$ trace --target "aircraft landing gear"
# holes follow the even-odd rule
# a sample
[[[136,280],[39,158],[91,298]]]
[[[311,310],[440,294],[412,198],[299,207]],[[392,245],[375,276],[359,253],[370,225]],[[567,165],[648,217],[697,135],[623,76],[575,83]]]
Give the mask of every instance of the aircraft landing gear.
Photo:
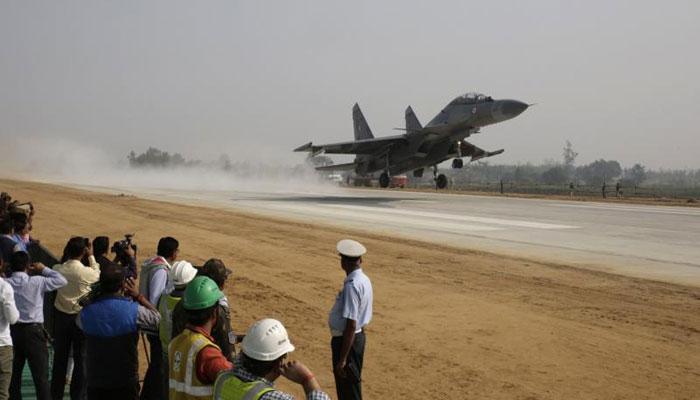
[[[453,158],[452,167],[454,169],[459,169],[463,168],[463,160],[460,158],[455,158],[454,160]]]
[[[438,169],[436,164],[434,167],[433,165],[433,173],[436,186],[436,190],[446,188],[448,183],[447,178],[444,174],[438,174]]]
[[[391,180],[391,179],[388,173],[386,172],[384,172],[380,175],[379,180],[379,185],[381,188],[385,188],[389,187]]]
[[[439,174],[436,179],[436,185],[438,189],[443,189],[447,187],[447,182],[448,184],[447,177],[443,174]]]

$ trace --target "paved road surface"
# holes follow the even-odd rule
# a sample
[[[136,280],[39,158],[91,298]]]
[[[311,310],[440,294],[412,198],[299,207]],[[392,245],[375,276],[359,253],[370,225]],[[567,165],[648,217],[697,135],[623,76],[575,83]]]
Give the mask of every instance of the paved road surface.
[[[235,208],[263,214],[363,229],[368,231],[450,245],[566,263],[587,268],[609,270],[635,276],[696,285],[700,286],[700,209],[693,208],[509,198],[409,192],[334,188],[311,192],[259,192],[160,190],[139,190],[138,196]]]

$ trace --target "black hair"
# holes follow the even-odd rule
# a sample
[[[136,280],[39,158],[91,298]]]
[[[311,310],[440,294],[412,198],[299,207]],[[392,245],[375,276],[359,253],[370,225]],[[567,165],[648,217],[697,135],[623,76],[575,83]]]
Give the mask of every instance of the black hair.
[[[14,252],[10,258],[10,265],[11,271],[16,272],[20,272],[24,271],[29,267],[30,263],[30,258],[28,253],[23,251]]]
[[[203,326],[211,317],[214,313],[216,309],[219,305],[218,302],[212,306],[208,308],[196,310],[189,310],[185,309],[187,317],[187,322],[195,326]]]
[[[11,234],[13,230],[13,224],[12,220],[8,217],[6,218],[1,220],[0,223],[0,234]]]
[[[197,276],[205,276],[211,278],[221,289],[228,277],[229,273],[224,263],[219,259],[212,258],[207,261],[199,270]]]
[[[126,278],[126,271],[124,267],[118,264],[110,262],[105,265],[100,266],[101,270],[99,280],[100,288],[103,293],[113,293],[117,292],[121,289]]]
[[[243,352],[241,355],[241,361],[244,368],[249,372],[254,375],[259,377],[263,377],[272,371],[276,364],[279,359],[285,357],[286,353],[277,359],[270,361],[262,361],[253,359],[248,356]]]
[[[93,253],[96,255],[101,255],[108,252],[109,248],[109,238],[106,236],[97,236],[93,241]]]
[[[177,250],[179,246],[179,242],[175,238],[171,237],[164,237],[159,240],[157,250],[157,255],[163,257],[168,258],[172,258]]]
[[[13,218],[12,220],[15,233],[19,233],[25,229],[27,227],[28,223],[26,219],[17,218]]]
[[[84,254],[85,250],[87,247],[87,239],[82,237],[71,237],[67,243],[64,249],[64,258],[70,259],[81,258]]]
[[[345,263],[349,265],[356,266],[361,257],[352,257],[341,254],[341,260]]]

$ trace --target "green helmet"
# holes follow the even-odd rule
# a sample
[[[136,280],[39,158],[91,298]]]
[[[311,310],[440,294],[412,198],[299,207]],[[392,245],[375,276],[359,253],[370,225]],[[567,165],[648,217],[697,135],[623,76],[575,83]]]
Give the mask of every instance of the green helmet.
[[[197,277],[188,284],[183,295],[183,307],[187,310],[199,310],[208,308],[214,306],[224,295],[213,280],[208,277],[200,276]]]

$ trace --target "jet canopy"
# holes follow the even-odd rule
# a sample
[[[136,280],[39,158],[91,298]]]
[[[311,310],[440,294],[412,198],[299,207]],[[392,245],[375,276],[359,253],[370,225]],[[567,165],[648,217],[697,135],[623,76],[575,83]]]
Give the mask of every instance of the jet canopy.
[[[492,102],[493,100],[491,96],[487,96],[483,94],[474,92],[469,92],[454,99],[449,105],[463,105],[480,103],[487,102]]]

